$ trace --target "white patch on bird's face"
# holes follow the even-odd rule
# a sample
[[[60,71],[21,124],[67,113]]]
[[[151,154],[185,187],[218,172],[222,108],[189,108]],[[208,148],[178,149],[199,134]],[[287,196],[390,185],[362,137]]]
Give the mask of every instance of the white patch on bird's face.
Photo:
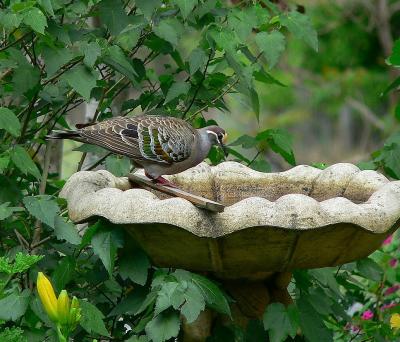
[[[217,133],[213,132],[214,131],[207,130],[206,132],[209,134],[211,134],[215,136],[215,143],[218,143],[219,141]]]

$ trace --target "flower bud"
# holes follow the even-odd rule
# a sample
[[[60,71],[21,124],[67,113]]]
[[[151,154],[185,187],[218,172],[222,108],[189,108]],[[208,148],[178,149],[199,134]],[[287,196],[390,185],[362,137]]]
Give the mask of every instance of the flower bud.
[[[57,299],[55,295],[54,290],[50,282],[45,275],[39,271],[37,279],[37,288],[40,299],[45,310],[47,314],[52,321],[56,322],[58,321],[57,306]]]
[[[72,326],[76,325],[80,320],[81,316],[81,310],[79,306],[79,302],[77,298],[74,296],[71,303],[70,316],[69,320],[69,324]]]
[[[63,325],[67,325],[69,321],[70,311],[70,300],[69,298],[66,290],[62,290],[58,298],[57,305],[58,319],[60,324]]]

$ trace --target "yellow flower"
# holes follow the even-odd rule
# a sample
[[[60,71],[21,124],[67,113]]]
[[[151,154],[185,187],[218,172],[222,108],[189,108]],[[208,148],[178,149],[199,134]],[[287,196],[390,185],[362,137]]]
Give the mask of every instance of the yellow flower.
[[[79,303],[78,299],[74,296],[72,299],[70,313],[69,319],[69,323],[71,326],[75,326],[80,320],[81,316],[81,310],[79,307]]]
[[[58,298],[57,304],[57,308],[59,323],[63,325],[67,325],[69,321],[70,313],[70,300],[68,296],[68,294],[66,290],[62,290]]]
[[[392,329],[399,329],[400,327],[400,314],[398,313],[396,313],[392,315],[390,319],[390,324]]]
[[[37,279],[37,288],[40,299],[47,314],[52,321],[57,322],[58,318],[57,311],[57,299],[52,286],[50,282],[45,275],[39,271]]]

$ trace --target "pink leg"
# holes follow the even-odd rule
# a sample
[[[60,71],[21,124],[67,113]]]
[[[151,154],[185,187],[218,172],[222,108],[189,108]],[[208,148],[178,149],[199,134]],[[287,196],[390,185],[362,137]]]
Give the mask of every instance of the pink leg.
[[[153,182],[160,185],[167,186],[174,188],[176,188],[178,187],[171,182],[161,176],[160,176],[157,178],[153,178],[145,172],[145,175],[153,181],[151,182]]]

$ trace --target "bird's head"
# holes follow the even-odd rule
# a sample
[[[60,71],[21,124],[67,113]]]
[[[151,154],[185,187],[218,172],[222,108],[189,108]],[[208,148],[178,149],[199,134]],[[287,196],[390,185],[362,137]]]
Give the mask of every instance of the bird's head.
[[[224,129],[218,126],[209,126],[204,128],[212,145],[219,145],[223,150],[226,157],[228,154],[225,144],[227,140],[227,136],[228,136]]]

